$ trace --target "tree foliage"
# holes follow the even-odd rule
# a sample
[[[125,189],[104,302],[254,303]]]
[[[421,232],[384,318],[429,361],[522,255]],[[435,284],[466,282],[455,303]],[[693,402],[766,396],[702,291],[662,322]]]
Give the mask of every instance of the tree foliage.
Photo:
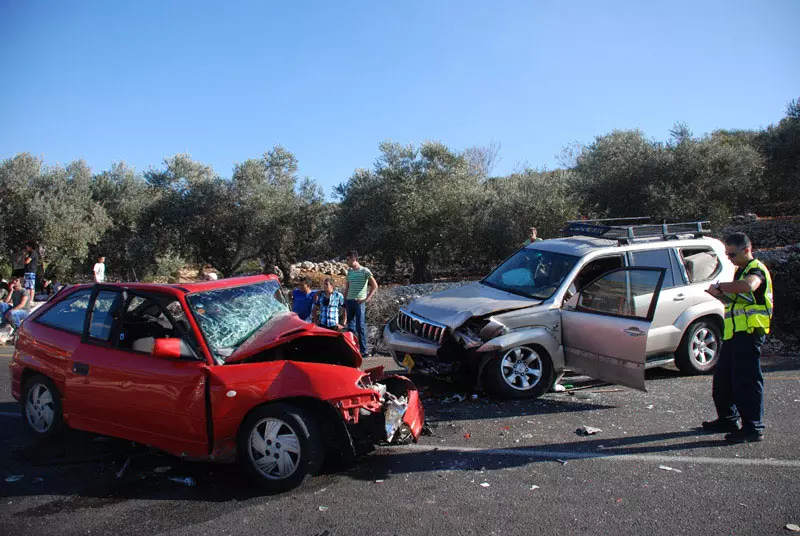
[[[298,174],[298,160],[280,145],[235,165],[229,179],[185,153],[166,158],[159,167],[140,173],[121,162],[95,174],[81,161],[46,167],[41,159],[25,152],[0,161],[0,271],[8,272],[13,256],[29,239],[39,241],[49,274],[76,280],[89,279],[94,255],[106,255],[110,276],[128,281],[151,276],[174,280],[181,263],[210,264],[225,275],[278,265],[288,278],[292,261],[336,257],[354,247],[391,271],[400,263],[411,263],[414,281],[428,281],[434,268],[442,266],[484,270],[519,248],[532,225],[546,238],[558,236],[566,220],[583,216],[607,217],[648,216],[669,221],[707,217],[718,224],[733,214],[749,211],[772,215],[800,213],[800,99],[789,102],[783,120],[763,130],[720,130],[696,137],[686,123],[675,123],[666,141],[651,140],[638,130],[620,130],[596,137],[590,145],[571,144],[561,155],[562,170],[542,171],[527,168],[507,176],[492,176],[499,155],[499,144],[457,151],[431,140],[416,147],[387,141],[379,144],[379,156],[369,169],[358,169],[334,190],[334,201],[326,201],[318,184]]]

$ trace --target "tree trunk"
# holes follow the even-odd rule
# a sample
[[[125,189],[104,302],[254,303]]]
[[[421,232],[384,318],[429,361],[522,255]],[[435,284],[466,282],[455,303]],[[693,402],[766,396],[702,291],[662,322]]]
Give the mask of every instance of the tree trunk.
[[[429,261],[429,253],[423,253],[425,254],[420,254],[413,257],[413,268],[412,283],[418,284],[419,283],[426,283],[431,281],[432,279],[431,275],[428,269]]]
[[[395,275],[397,270],[397,257],[393,254],[389,259],[386,266],[386,274],[389,275]]]

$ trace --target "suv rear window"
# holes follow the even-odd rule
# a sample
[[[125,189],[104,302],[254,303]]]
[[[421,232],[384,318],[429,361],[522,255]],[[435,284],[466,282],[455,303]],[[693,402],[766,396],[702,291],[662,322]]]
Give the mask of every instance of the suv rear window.
[[[710,248],[682,248],[679,252],[685,268],[689,283],[694,283],[708,281],[717,276],[721,270],[722,266],[715,252]]]

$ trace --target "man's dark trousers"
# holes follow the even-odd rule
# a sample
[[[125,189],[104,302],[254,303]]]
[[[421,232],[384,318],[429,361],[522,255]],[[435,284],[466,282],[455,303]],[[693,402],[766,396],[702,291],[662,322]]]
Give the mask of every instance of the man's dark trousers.
[[[367,334],[365,314],[365,303],[347,299],[346,302],[346,312],[348,321],[347,326],[347,330],[356,334],[358,338],[359,348],[362,356],[367,357]]]
[[[763,418],[764,383],[760,363],[761,347],[766,339],[763,333],[734,332],[733,338],[723,342],[719,359],[713,375],[712,395],[719,419],[734,423],[741,416],[743,431],[748,432],[764,432]]]

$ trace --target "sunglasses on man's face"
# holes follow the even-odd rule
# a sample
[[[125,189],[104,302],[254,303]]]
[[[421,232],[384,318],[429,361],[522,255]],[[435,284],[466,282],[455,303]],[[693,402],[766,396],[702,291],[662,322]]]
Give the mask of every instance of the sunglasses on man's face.
[[[729,258],[733,258],[737,256],[740,253],[738,252],[744,251],[744,248],[740,249],[739,249],[733,252],[726,252],[726,254]]]

